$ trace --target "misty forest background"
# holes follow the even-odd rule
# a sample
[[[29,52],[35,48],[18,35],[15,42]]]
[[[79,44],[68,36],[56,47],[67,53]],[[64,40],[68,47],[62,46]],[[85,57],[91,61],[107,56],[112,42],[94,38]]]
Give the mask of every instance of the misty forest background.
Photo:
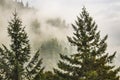
[[[74,35],[73,32],[75,30],[77,31],[75,27],[73,29],[70,23],[69,25],[65,20],[60,18],[61,17],[47,17],[43,17],[38,14],[38,10],[33,7],[30,6],[29,3],[30,2],[24,3],[22,1],[12,0],[0,0],[0,35],[1,37],[0,42],[0,46],[5,48],[6,52],[8,47],[8,49],[10,49],[9,47],[11,42],[10,38],[9,38],[7,33],[9,33],[9,36],[12,35],[12,27],[10,28],[8,28],[8,24],[9,26],[13,24],[12,22],[10,23],[9,21],[14,18],[14,19],[18,20],[16,16],[20,17],[20,19],[22,22],[22,26],[26,25],[25,26],[25,32],[27,33],[30,44],[31,50],[32,53],[36,53],[37,56],[34,56],[35,54],[31,54],[32,57],[33,55],[38,61],[39,65],[40,63],[41,70],[38,76],[33,79],[33,76],[34,72],[29,74],[25,73],[25,75],[29,75],[29,77],[24,76],[24,74],[20,79],[18,76],[18,79],[14,76],[14,79],[10,76],[6,78],[5,77],[5,76],[2,79],[0,74],[0,79],[3,80],[48,80],[119,80],[119,78],[118,73],[120,69],[116,67],[120,66],[119,65],[111,66],[101,66],[98,64],[104,64],[109,63],[113,65],[112,61],[115,56],[116,53],[110,56],[106,55],[103,55],[101,59],[103,59],[103,63],[101,62],[100,62],[97,64],[99,68],[102,71],[103,69],[103,72],[99,72],[101,74],[97,74],[97,72],[93,71],[88,71],[90,72],[88,73],[84,73],[84,71],[82,72],[83,69],[78,70],[79,69],[78,66],[75,67],[75,65],[81,64],[79,62],[78,55],[73,55],[73,53],[76,53],[80,51],[78,50],[82,51],[82,49],[79,49],[80,44],[77,45],[70,37],[72,36]],[[102,49],[104,47],[106,51],[106,43],[104,42],[107,38],[107,36],[106,35],[104,39],[103,40],[103,44],[101,40]],[[80,75],[76,70],[77,70],[82,74],[86,74],[84,75]],[[64,63],[68,63],[69,61],[71,64],[72,65],[68,65]],[[63,72],[59,72],[59,67]],[[89,66],[93,68],[92,69],[97,66]],[[98,56],[96,57],[99,58],[100,56],[96,54],[94,54]],[[94,34],[96,35],[96,36],[100,34],[98,33]],[[4,73],[6,74],[4,75],[9,75],[9,73]],[[78,75],[79,75],[83,77],[81,79]],[[90,76],[86,78],[82,76],[84,76]],[[73,57],[66,57],[70,55]],[[89,70],[89,68],[85,68],[86,71],[87,69]],[[69,72],[69,75],[68,73],[64,73],[65,70],[65,72]],[[83,9],[83,14],[85,13]],[[58,61],[62,59],[63,61]],[[107,58],[107,61],[104,61],[104,59],[106,60]],[[77,16],[78,20],[80,19]],[[84,49],[83,47],[83,51],[84,53]],[[103,49],[103,53],[104,53],[104,49]],[[64,59],[65,60],[67,61],[64,62]],[[96,41],[98,37],[99,38],[98,36],[96,39]],[[90,65],[93,63],[91,62],[90,61],[91,64]],[[88,13],[84,14],[87,15],[87,14]],[[73,39],[77,40],[74,38],[73,38]],[[38,51],[38,52],[35,51],[39,50]],[[39,57],[40,60],[38,60]],[[96,68],[95,68],[96,70],[98,69]],[[104,72],[105,76],[103,74]],[[100,77],[97,76],[100,75]],[[102,75],[103,79],[101,77]],[[69,37],[66,36],[71,36]],[[27,45],[27,40],[26,43]],[[73,46],[76,45],[78,46]],[[116,69],[113,68],[115,67]],[[77,61],[78,59],[78,63]]]
[[[42,58],[44,58],[44,64],[42,65],[46,66],[47,71],[48,70],[51,70],[56,64],[59,58],[59,54],[65,52],[66,54],[72,51],[72,47],[67,43],[67,37],[66,39],[67,34],[70,34],[69,30],[69,26],[65,21],[58,17],[56,18],[45,18],[47,19],[41,18],[39,19],[37,16],[37,10],[31,7],[30,8],[28,3],[24,4],[20,1],[16,2],[12,0],[1,0],[0,3],[2,13],[1,15],[0,13],[2,21],[1,19],[0,23],[1,23],[0,25],[4,27],[1,27],[1,36],[5,37],[2,40],[1,38],[1,43],[6,45],[9,46],[10,40],[8,37],[7,30],[8,22],[11,18],[12,14],[15,10],[19,13],[19,17],[23,20],[23,24],[25,24],[27,33],[28,33],[32,49],[34,49],[31,51],[37,51],[35,50],[40,49],[41,52],[40,53]],[[36,16],[33,16],[34,15]]]

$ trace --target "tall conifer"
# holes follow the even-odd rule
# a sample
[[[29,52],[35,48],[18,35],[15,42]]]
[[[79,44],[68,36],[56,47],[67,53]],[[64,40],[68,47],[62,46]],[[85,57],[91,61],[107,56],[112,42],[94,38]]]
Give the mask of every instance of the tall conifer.
[[[9,49],[5,46],[3,44],[3,48],[0,48],[0,80],[35,80],[33,79],[37,77],[36,76],[40,75],[41,72],[42,74],[43,68],[41,68],[41,65],[42,61],[39,56],[39,51],[38,51],[34,54],[31,54],[34,55],[31,59],[31,55],[30,57],[31,53],[30,49],[31,50],[27,34],[25,31],[25,27],[22,27],[22,22],[17,15],[16,11],[13,15],[14,16],[12,20],[9,23],[8,32],[9,36],[11,39],[10,49]]]
[[[95,22],[86,10],[85,8],[86,7],[82,8],[82,12],[81,13],[79,17],[78,15],[76,22],[75,20],[75,24],[76,25],[72,24],[74,30],[73,37],[68,37],[68,41],[74,46],[77,48],[77,52],[75,54],[68,56],[60,54],[61,59],[58,64],[59,69],[54,69],[54,72],[66,80],[119,80],[119,77],[118,73],[120,69],[114,67],[116,66],[112,65],[114,57],[115,59],[115,53],[111,55],[107,53],[106,52],[107,45],[106,40],[108,36],[106,35],[102,40],[100,37],[100,31],[97,30],[97,26]]]

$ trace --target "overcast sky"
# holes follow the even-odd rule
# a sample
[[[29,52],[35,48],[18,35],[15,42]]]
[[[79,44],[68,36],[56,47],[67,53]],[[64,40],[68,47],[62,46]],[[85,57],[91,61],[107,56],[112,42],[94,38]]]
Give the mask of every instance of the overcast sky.
[[[23,0],[26,1],[24,2],[29,1],[29,4],[34,7],[38,9],[42,15],[43,13],[45,17],[46,16],[50,16],[57,17],[55,16],[62,17],[60,18],[67,20],[65,21],[69,23],[69,24],[73,23],[76,18],[77,14],[78,16],[81,11],[81,9],[84,5],[85,6],[90,14],[96,22],[98,24],[98,28],[101,32],[102,36],[106,34],[108,34],[109,37],[107,41],[108,43],[108,51],[112,52],[117,51],[120,58],[120,0]]]

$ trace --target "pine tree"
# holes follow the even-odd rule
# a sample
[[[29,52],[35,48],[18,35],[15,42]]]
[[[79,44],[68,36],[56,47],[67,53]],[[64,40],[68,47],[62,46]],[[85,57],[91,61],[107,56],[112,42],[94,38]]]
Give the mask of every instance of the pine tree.
[[[77,24],[72,24],[74,30],[73,37],[67,37],[69,42],[74,46],[76,47],[77,51],[75,54],[68,56],[60,54],[61,59],[58,64],[58,68],[60,69],[54,69],[54,72],[66,80],[119,80],[119,76],[118,73],[120,70],[120,68],[117,68],[112,64],[115,57],[116,51],[115,53],[111,55],[107,53],[106,52],[107,45],[106,40],[108,36],[106,35],[102,40],[100,37],[100,31],[97,30],[97,26],[94,20],[90,17],[88,12],[87,12],[85,8],[86,7],[82,8],[82,11],[80,15],[75,22]]]
[[[25,31],[25,27],[22,27],[22,22],[17,15],[16,11],[13,15],[14,15],[14,17],[9,23],[8,32],[9,36],[11,39],[10,49],[9,49],[5,46],[3,44],[3,48],[0,48],[0,80],[34,80],[34,78],[42,73],[43,69],[41,66],[42,62],[42,58],[41,60],[39,56],[39,52],[38,50],[35,54],[31,54],[31,50],[27,34]],[[34,55],[32,58],[31,55]]]
[[[29,7],[29,3],[27,1],[26,6],[28,9]]]

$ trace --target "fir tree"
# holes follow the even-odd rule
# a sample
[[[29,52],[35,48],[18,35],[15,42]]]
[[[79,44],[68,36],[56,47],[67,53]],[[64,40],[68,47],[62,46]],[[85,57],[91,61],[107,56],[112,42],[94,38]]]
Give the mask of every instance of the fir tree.
[[[29,3],[27,1],[26,6],[28,9],[29,7]]]
[[[0,48],[0,80],[34,80],[36,77],[37,76],[41,74],[43,70],[43,68],[41,68],[41,65],[42,61],[39,56],[39,52],[38,50],[35,54],[31,54],[34,55],[31,59],[31,55],[30,57],[31,53],[31,50],[27,34],[25,31],[25,27],[22,27],[22,22],[17,15],[16,11],[13,15],[14,15],[14,18],[9,22],[8,33],[11,39],[10,49],[9,49],[5,46],[3,44],[3,48]]]
[[[119,76],[118,73],[120,70],[120,68],[115,68],[114,64],[113,66],[112,64],[115,57],[115,53],[111,55],[107,53],[106,52],[107,45],[106,40],[108,36],[106,35],[102,40],[100,37],[100,31],[97,31],[97,26],[94,20],[90,17],[88,12],[87,12],[85,8],[84,9],[83,7],[82,12],[75,22],[77,24],[72,24],[74,30],[73,37],[68,37],[68,41],[74,46],[76,47],[77,51],[75,54],[68,56],[60,54],[61,59],[58,64],[59,69],[54,69],[54,72],[66,80],[119,80]]]

